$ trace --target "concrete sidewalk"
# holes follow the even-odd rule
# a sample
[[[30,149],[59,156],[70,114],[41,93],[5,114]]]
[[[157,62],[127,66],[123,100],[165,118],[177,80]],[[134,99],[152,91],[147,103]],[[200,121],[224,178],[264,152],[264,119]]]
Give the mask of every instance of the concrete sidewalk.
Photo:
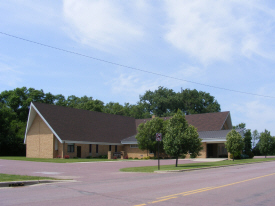
[[[28,180],[24,181],[25,180],[21,181],[12,181],[4,182],[0,182],[0,188],[3,187],[17,187],[28,186],[38,184],[43,184],[56,183],[73,182],[77,182],[74,180]]]
[[[202,162],[216,162],[221,161],[228,160],[228,158],[196,158],[192,159],[188,159],[190,160]]]

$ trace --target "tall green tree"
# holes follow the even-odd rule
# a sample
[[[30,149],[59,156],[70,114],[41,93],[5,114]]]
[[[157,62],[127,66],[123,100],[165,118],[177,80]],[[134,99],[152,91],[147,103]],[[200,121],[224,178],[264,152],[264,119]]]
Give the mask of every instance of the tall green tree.
[[[233,129],[227,134],[226,139],[226,141],[225,146],[228,152],[230,152],[233,156],[233,161],[236,154],[237,153],[243,150],[244,146],[244,142],[242,136],[234,129]]]
[[[178,157],[183,154],[184,155],[189,154],[187,153],[192,153],[192,156],[197,156],[201,150],[202,148],[201,140],[197,131],[196,132],[196,128],[188,124],[182,111],[178,110],[176,114],[170,119],[167,122],[166,134],[164,139],[163,140],[163,145],[164,149],[167,154],[176,158],[176,163],[175,165],[177,168],[178,164]]]
[[[24,134],[25,129],[28,115],[29,111],[30,102],[34,101],[39,102],[52,102],[52,97],[48,92],[47,97],[42,90],[36,90],[32,88],[27,89],[25,86],[21,88],[17,88],[13,90],[1,92],[0,97],[0,111],[1,115],[0,119],[0,128],[6,128],[1,131],[0,138],[0,148],[1,146],[0,153],[3,155],[25,155],[25,145],[23,144]]]
[[[9,156],[16,155],[24,155],[25,153],[25,146],[23,143],[23,138],[26,125],[27,124],[16,119],[17,115],[13,110],[4,104],[0,102],[0,156],[9,155]]]
[[[124,108],[126,112],[126,116],[135,117],[133,118],[137,119],[151,118],[151,113],[147,111],[144,105],[139,102],[135,105],[130,105],[129,103],[125,103]]]
[[[265,131],[260,134],[259,141],[259,149],[261,153],[265,155],[265,159],[268,154],[273,154],[275,153],[274,149],[275,151],[275,138],[271,136],[270,131],[269,131],[265,129]]]
[[[252,139],[251,130],[249,129],[247,129],[244,134],[244,154],[250,155],[248,154],[251,152],[252,148]]]
[[[118,103],[112,102],[110,102],[106,104],[103,110],[103,112],[111,114],[119,115],[123,115],[126,116],[125,113],[123,105],[122,105]]]
[[[234,126],[233,125],[233,129],[243,129],[247,126],[246,125],[245,123],[239,123],[238,125]]]
[[[177,105],[176,94],[172,89],[168,89],[163,87],[159,87],[157,90],[153,91],[146,91],[145,94],[140,96],[140,103],[143,104],[147,112],[154,114],[160,117],[163,116],[169,116],[177,109]]]
[[[197,114],[201,113],[220,112],[220,105],[214,97],[207,93],[201,91],[186,89],[181,91],[177,93],[170,89],[164,87],[160,87],[154,91],[146,91],[145,94],[140,96],[140,104],[143,104],[147,112],[154,114],[161,117],[174,115],[177,111],[179,109],[186,114]]]
[[[216,99],[208,93],[200,91],[187,89],[186,89],[184,90],[183,90],[179,93],[177,93],[177,98],[179,103],[179,107],[186,115],[191,114],[207,113],[216,112],[220,112],[220,106]]]
[[[136,137],[138,144],[139,149],[143,150],[152,151],[156,157],[157,148],[156,133],[162,133],[163,138],[164,137],[166,132],[165,127],[166,129],[166,122],[162,119],[157,117],[145,123],[141,123],[138,127],[138,132],[136,136]],[[163,144],[161,140],[160,145],[160,152],[164,151],[163,150]]]

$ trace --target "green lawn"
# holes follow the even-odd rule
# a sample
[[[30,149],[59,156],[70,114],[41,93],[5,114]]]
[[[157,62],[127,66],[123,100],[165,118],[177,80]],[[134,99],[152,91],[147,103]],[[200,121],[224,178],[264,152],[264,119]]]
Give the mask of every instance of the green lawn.
[[[95,158],[87,159],[89,158],[77,159],[60,159],[58,158],[54,159],[36,158],[28,158],[21,156],[0,156],[0,159],[13,160],[28,161],[43,162],[60,163],[69,163],[82,162],[86,162],[103,161],[117,161],[121,159],[116,160],[114,159],[109,160],[104,158]]]
[[[247,163],[259,162],[270,161],[275,161],[275,158],[265,158],[263,159],[249,159],[237,160],[233,161],[231,160],[227,160],[216,162],[195,163],[181,164],[178,165],[178,167],[175,167],[175,165],[161,165],[161,161],[160,164],[160,170],[177,170],[190,169],[203,168],[219,166],[230,165],[240,164]],[[147,172],[149,173],[158,170],[158,166],[157,165],[155,166],[135,167],[124,168],[120,169],[120,171],[125,172]]]
[[[6,182],[15,181],[19,181],[36,180],[53,180],[56,178],[44,177],[34,176],[18,175],[4,174],[0,173],[0,182]]]

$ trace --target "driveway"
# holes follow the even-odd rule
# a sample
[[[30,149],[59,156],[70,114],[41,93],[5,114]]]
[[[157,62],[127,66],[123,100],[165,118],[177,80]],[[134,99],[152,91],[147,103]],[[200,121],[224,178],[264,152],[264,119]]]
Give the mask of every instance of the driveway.
[[[45,176],[66,179],[84,180],[86,181],[103,180],[117,178],[119,177],[132,176],[132,173],[122,173],[118,171],[122,168],[129,167],[153,166],[158,164],[157,160],[144,160],[122,161],[94,162],[72,163],[53,163],[35,162],[27,161],[5,160],[0,160],[0,173],[14,174],[36,176]],[[160,165],[166,165],[175,164],[175,160],[168,160],[160,160]],[[194,161],[186,159],[181,159],[183,160],[179,160],[179,164],[192,163],[196,163],[201,161]],[[137,173],[136,176],[144,176],[144,173]]]
[[[115,162],[73,163],[61,164],[5,160],[0,160],[0,169],[1,173],[21,174],[70,178],[77,180],[76,182],[49,184],[12,188],[0,188],[0,205],[46,206],[51,205],[66,206],[85,205],[102,206],[144,205],[193,205],[215,206],[228,205],[258,205],[273,206],[275,201],[275,166],[274,162],[246,165],[241,165],[232,167],[215,169],[201,170],[191,172],[169,173],[160,174],[152,173],[127,173],[119,172],[119,169],[125,167],[157,165],[157,161],[153,160],[141,161]],[[176,160],[163,160],[160,164],[174,164]],[[181,159],[179,163],[190,163],[193,161]]]

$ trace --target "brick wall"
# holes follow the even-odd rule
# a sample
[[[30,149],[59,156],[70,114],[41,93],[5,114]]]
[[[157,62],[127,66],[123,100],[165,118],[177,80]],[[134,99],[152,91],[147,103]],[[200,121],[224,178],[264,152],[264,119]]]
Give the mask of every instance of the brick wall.
[[[137,158],[141,159],[141,158],[149,156],[153,157],[155,155],[153,154],[148,154],[147,156],[147,150],[145,150],[143,151],[138,148],[131,148],[130,145],[123,145],[122,151],[125,151],[128,156],[128,158]]]
[[[30,129],[27,135],[26,144],[27,146],[26,157],[39,158],[53,158],[54,152],[54,136],[50,129],[47,126],[39,116],[37,114]]]
[[[69,144],[65,143],[65,150],[64,155],[69,155],[70,158],[77,157],[77,146],[80,146],[81,148],[81,158],[85,158],[89,156],[96,157],[103,155],[108,155],[109,147],[109,145],[98,145],[98,153],[96,153],[96,144],[92,144],[92,149],[91,154],[89,150],[90,144],[74,144],[74,152],[68,152],[68,145]],[[122,146],[120,145],[117,146],[117,151],[120,152],[122,151]],[[114,152],[115,152],[115,145],[112,145],[111,147],[111,151]]]

